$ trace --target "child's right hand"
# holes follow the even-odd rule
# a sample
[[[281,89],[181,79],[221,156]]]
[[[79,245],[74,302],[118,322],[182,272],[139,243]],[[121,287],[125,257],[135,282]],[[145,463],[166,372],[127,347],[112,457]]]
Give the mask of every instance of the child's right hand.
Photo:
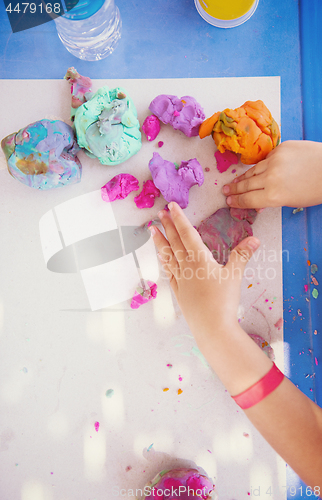
[[[232,183],[223,186],[223,192],[227,197],[227,206],[239,208],[259,208],[284,206],[295,207],[305,207],[322,204],[322,143],[307,141],[288,141],[281,144],[270,153],[267,158],[251,168],[244,174],[234,179]]]

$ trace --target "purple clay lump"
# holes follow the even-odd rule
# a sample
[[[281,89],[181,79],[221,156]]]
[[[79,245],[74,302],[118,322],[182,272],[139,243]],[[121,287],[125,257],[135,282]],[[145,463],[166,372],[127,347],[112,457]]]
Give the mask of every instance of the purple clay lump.
[[[199,126],[204,121],[205,117],[204,111],[200,104],[191,96],[184,96],[179,99],[177,96],[160,94],[150,103],[149,110],[165,124],[169,124],[176,130],[180,130],[188,137],[198,136],[199,131]]]
[[[149,168],[153,178],[154,185],[158,188],[165,199],[168,203],[174,201],[178,203],[181,208],[187,208],[189,201],[189,191],[192,186],[196,185],[201,186],[204,181],[204,176],[202,168],[196,158],[188,160],[187,162],[183,161],[177,169],[175,164],[162,158],[159,153],[153,153],[153,156],[149,163]]]

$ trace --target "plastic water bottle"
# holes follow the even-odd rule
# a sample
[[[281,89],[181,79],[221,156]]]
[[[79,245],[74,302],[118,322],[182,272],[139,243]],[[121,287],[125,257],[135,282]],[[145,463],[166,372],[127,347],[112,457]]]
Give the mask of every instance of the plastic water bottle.
[[[55,19],[57,31],[60,39],[68,51],[79,59],[90,61],[100,60],[105,58],[112,53],[121,36],[121,32],[122,24],[119,10],[113,0],[80,0],[76,6],[66,14]],[[68,9],[68,0],[65,1]]]

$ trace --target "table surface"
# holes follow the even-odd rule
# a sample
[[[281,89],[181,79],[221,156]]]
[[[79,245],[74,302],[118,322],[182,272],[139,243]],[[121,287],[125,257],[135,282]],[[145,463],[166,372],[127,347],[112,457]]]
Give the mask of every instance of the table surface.
[[[58,39],[54,21],[23,32],[12,34],[3,3],[0,1],[0,79],[61,79],[69,66],[75,66],[80,73],[96,79],[226,77],[281,76],[281,110],[282,140],[301,139],[322,140],[322,126],[311,126],[321,124],[321,93],[316,76],[321,74],[321,69],[314,63],[322,53],[317,41],[319,21],[322,17],[322,7],[315,1],[285,0],[281,3],[270,0],[261,0],[253,17],[245,24],[233,29],[225,30],[210,26],[197,13],[193,0],[156,0],[149,2],[142,0],[115,0],[120,9],[123,25],[122,37],[114,53],[105,60],[97,62],[82,62],[67,52]],[[319,314],[321,293],[317,300],[312,298],[310,283],[310,268],[307,262],[322,264],[319,251],[322,245],[320,225],[322,215],[320,206],[293,215],[291,208],[283,208],[283,248],[289,250],[289,259],[283,263],[284,311],[284,339],[287,344],[291,368],[290,378],[304,393],[317,402],[322,403],[321,372],[319,361],[322,357],[322,349],[319,340],[321,325]],[[305,293],[304,284],[309,284],[309,291]],[[317,52],[312,53],[312,46]]]

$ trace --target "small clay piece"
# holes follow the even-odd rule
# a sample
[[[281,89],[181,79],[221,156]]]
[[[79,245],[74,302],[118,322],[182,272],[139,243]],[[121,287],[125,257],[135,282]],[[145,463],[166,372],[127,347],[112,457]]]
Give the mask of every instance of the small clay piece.
[[[158,118],[154,115],[149,115],[151,116],[147,116],[142,126],[142,130],[145,134],[148,141],[152,141],[156,138],[160,131],[160,122]]]
[[[64,78],[70,83],[71,87],[72,100],[71,107],[71,120],[74,121],[74,117],[77,109],[79,107],[90,98],[90,94],[92,89],[92,82],[90,78],[80,75],[74,67],[68,69],[66,74]]]
[[[101,188],[101,194],[103,201],[110,202],[120,199],[124,199],[133,191],[137,191],[139,188],[139,183],[137,179],[133,176],[129,174],[122,173],[115,176],[107,183]]]
[[[135,292],[131,302],[131,309],[137,309],[142,305],[156,298],[157,294],[157,285],[149,280],[145,281],[146,280],[142,280]]]

